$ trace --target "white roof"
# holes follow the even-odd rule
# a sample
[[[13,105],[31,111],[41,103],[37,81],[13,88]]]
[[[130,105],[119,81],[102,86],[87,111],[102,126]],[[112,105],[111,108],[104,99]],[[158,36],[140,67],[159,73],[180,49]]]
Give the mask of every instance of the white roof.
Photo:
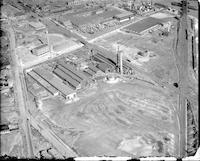
[[[43,23],[39,22],[35,22],[31,21],[33,22],[29,22],[30,25],[37,29],[46,28],[46,27]]]

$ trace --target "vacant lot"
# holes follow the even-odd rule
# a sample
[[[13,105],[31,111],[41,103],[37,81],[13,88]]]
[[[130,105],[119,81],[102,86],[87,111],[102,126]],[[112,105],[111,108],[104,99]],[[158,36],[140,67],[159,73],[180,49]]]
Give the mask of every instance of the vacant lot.
[[[67,143],[77,151],[79,155],[84,156],[106,155],[135,156],[176,155],[176,146],[178,138],[178,130],[177,116],[169,97],[164,95],[161,91],[136,83],[119,83],[115,84],[99,83],[93,88],[88,90],[81,94],[79,94],[80,100],[72,104],[65,104],[56,99],[44,100],[41,109],[61,130],[57,130],[57,134]]]

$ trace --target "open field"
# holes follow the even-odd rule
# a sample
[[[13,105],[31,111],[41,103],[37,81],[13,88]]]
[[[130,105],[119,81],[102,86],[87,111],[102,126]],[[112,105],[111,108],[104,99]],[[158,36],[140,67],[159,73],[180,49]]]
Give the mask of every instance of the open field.
[[[95,24],[106,19],[111,18],[116,15],[122,13],[117,9],[113,8],[109,8],[108,10],[98,14],[93,15],[89,15],[85,13],[79,14],[75,15],[77,14],[70,15],[72,14],[62,16],[60,20],[62,21],[66,21],[68,20],[73,21],[71,22],[77,25],[83,25],[91,23]]]
[[[65,104],[56,99],[48,99],[43,101],[40,109],[46,116],[50,118],[54,125],[53,129],[56,130],[57,135],[69,145],[75,149],[80,156],[110,155],[125,156],[153,156],[175,155],[177,154],[176,147],[178,140],[178,124],[175,109],[172,104],[170,98],[157,89],[139,84],[140,83],[125,83],[109,84],[101,82],[77,96],[81,98],[79,101],[72,104]]]
[[[15,131],[16,132],[13,132],[9,134],[2,134],[0,135],[1,143],[1,153],[0,155],[2,156],[6,155],[14,157],[22,157],[20,158],[24,157],[23,144],[22,140],[22,136],[19,132]]]

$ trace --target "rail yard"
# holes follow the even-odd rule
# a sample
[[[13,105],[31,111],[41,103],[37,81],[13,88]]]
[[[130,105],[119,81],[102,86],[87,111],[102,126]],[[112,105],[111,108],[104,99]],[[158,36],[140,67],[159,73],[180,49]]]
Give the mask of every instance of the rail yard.
[[[18,110],[17,123],[12,121],[1,121],[1,140],[4,139],[2,157],[11,156],[23,158],[65,159],[71,157],[116,156],[137,158],[154,157],[182,157],[193,157],[196,153],[199,146],[198,136],[199,132],[199,117],[196,113],[199,111],[198,96],[198,41],[197,15],[198,9],[193,7],[195,2],[187,0],[182,1],[144,0],[121,0],[117,1],[109,0],[96,1],[86,0],[32,1],[16,0],[4,0],[2,11],[5,24],[4,30],[8,33],[10,65],[1,69],[5,71],[9,70],[13,72],[12,77],[14,85],[6,85],[5,76],[1,78],[1,93],[4,99],[8,94],[10,99],[14,99],[16,110]],[[22,148],[16,152],[9,153],[15,144]],[[17,137],[7,143],[13,146],[5,146],[7,141],[15,132]],[[13,95],[9,94],[12,88]]]

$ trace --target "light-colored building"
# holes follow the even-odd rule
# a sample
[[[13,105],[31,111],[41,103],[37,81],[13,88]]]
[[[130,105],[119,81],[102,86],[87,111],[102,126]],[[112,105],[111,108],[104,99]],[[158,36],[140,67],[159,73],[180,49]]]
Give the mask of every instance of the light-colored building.
[[[35,22],[31,21],[33,22],[29,22],[29,25],[37,31],[40,30],[46,29],[46,27],[43,23],[39,22]]]
[[[134,17],[134,13],[128,12],[120,14],[119,14],[113,17],[113,18],[118,20],[118,21],[122,22],[133,19]]]
[[[49,46],[46,44],[42,44],[44,45],[41,45],[31,50],[32,54],[36,55],[37,56],[43,55],[44,54],[48,52],[49,52]]]

